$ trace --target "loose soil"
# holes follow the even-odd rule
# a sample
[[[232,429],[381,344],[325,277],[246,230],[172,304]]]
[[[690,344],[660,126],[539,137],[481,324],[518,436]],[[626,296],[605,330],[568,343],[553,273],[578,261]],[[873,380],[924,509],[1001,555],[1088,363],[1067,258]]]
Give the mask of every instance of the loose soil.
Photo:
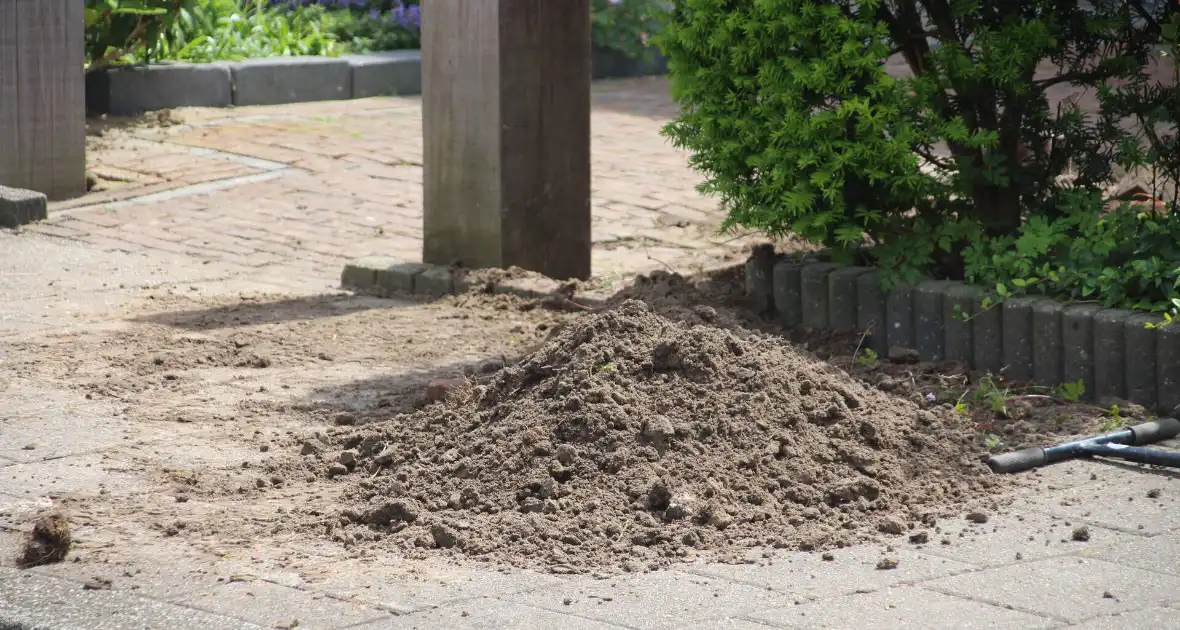
[[[438,549],[498,563],[564,572],[611,568],[652,568],[700,556],[739,559],[753,546],[818,549],[875,539],[881,532],[897,536],[986,499],[1005,485],[982,465],[969,423],[954,414],[928,410],[865,386],[774,337],[716,327],[717,310],[699,305],[687,321],[673,321],[631,299],[610,310],[578,319],[538,351],[480,383],[469,381],[454,390],[447,401],[331,438],[332,451],[313,441],[302,446],[305,457],[320,462],[326,474],[346,477],[345,495],[354,505],[322,523],[324,531],[343,543],[359,545],[383,539],[410,552]]]

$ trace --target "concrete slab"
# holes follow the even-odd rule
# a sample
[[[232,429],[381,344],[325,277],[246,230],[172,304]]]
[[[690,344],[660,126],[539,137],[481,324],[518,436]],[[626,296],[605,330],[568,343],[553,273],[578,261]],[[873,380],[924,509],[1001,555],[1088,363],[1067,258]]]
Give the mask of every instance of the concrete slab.
[[[452,604],[448,606],[394,619],[378,621],[353,627],[348,630],[388,630],[392,628],[411,628],[423,630],[446,630],[456,628],[484,629],[543,630],[567,629],[574,630],[617,630],[623,627],[604,622],[537,608],[525,604],[485,597]]]
[[[605,580],[582,579],[560,586],[513,596],[507,600],[537,607],[637,629],[674,628],[694,619],[723,616],[739,616],[752,611],[783,606],[792,602],[795,597],[762,588],[739,584],[720,579],[673,571],[663,571],[642,575],[626,576]]]
[[[1173,608],[1152,607],[1150,608],[1094,618],[1079,624],[1069,626],[1074,630],[1127,630],[1134,629],[1153,630],[1167,628],[1180,628],[1180,610]]]
[[[126,455],[103,452],[78,455],[50,460],[16,464],[0,467],[0,491],[15,496],[57,497],[67,495],[131,494],[149,492],[158,488],[157,484],[144,477],[128,471],[135,469]]]
[[[1152,571],[1174,575],[1180,570],[1175,560],[1180,557],[1180,534],[1172,533],[1148,538],[1140,537],[1122,538],[1115,542],[1091,547],[1083,551],[1080,555]],[[1174,600],[1180,603],[1180,594]]]
[[[927,580],[973,569],[974,565],[919,553],[903,548],[887,553],[878,545],[866,545],[831,551],[836,559],[824,562],[820,553],[799,552],[775,555],[771,565],[728,565],[714,564],[691,568],[692,573],[715,577],[760,587],[781,590],[805,597],[828,597],[884,588],[906,582]],[[891,570],[880,570],[875,567],[885,555],[898,560],[898,568]]]
[[[1177,599],[1175,594],[1180,586],[1180,578],[1137,569],[1102,561],[1071,557],[1061,557],[1023,564],[1005,566],[928,582],[922,586],[942,592],[980,600],[1026,612],[1069,621],[1080,621],[1099,616],[1159,605]]]
[[[256,625],[232,618],[112,591],[86,590],[77,584],[17,570],[0,568],[0,628],[15,630],[125,630],[129,628],[167,628],[171,630],[249,630],[274,627]]]
[[[1144,535],[1154,535],[1173,530],[1180,526],[1180,481],[1165,471],[1156,471],[1143,467],[1112,463],[1106,465],[1108,472],[1100,473],[1101,483],[1043,493],[1031,497],[1025,505],[1030,509],[1062,517],[1072,522],[1093,524],[1115,530]],[[1159,496],[1153,499],[1147,495],[1154,490],[1159,491]]]
[[[213,613],[233,617],[268,628],[275,628],[285,623],[288,627],[309,628],[338,629],[380,620],[388,622],[393,618],[389,612],[346,602],[264,581],[233,582],[185,596],[183,600],[186,605]]]
[[[1081,524],[1063,517],[1022,511],[1012,514],[992,515],[986,524],[974,524],[963,519],[943,520],[938,523],[939,533],[932,535],[931,543],[919,549],[922,553],[944,557],[961,562],[983,566],[994,566],[1024,562],[1086,551],[1125,540],[1140,540],[1136,536],[1092,525],[1088,526],[1090,537],[1086,543],[1072,540],[1072,531]],[[942,544],[942,540],[949,541],[947,545]]]
[[[411,571],[404,561],[388,557],[381,558],[332,562],[306,571],[303,589],[400,613],[408,613],[445,605],[458,601],[487,597],[500,597],[543,588],[560,586],[565,581],[556,576],[522,571],[505,572],[464,568],[439,562],[415,563]]]
[[[2,389],[3,408],[0,412],[0,457],[16,462],[30,462],[78,454],[125,444],[128,438],[139,435],[137,424],[116,415],[119,407],[113,401],[88,399],[76,390],[59,389],[47,384],[17,381]],[[62,422],[62,417],[69,417],[71,422]]]
[[[900,630],[964,630],[987,629],[1006,630],[1011,628],[1032,629],[1054,627],[1058,622],[1052,619],[941,593],[909,586],[868,593],[858,594],[791,607],[753,613],[749,617],[785,627],[801,629],[844,630],[862,630],[868,628],[886,628]]]

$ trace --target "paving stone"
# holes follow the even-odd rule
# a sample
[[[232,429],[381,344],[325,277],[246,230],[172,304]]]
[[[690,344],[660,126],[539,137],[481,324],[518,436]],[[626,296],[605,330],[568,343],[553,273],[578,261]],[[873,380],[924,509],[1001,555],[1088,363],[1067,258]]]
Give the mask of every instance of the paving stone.
[[[1094,396],[1097,401],[1106,397],[1127,398],[1126,378],[1127,372],[1127,352],[1126,335],[1127,321],[1135,312],[1125,309],[1105,309],[1094,315],[1093,319],[1094,381]]]
[[[750,617],[790,628],[836,630],[863,630],[867,628],[887,628],[901,630],[941,630],[1000,629],[1019,628],[1024,629],[1045,628],[1057,625],[1057,621],[1045,617],[1008,609],[950,595],[908,586],[826,600],[790,607],[753,613]]]
[[[1073,621],[1079,621],[1102,615],[1159,605],[1175,600],[1180,578],[1173,577],[1102,561],[1072,557],[1061,557],[1035,562],[989,569],[924,583],[924,587],[1002,606],[1010,606],[1017,610]],[[1107,592],[1114,597],[1104,597]]]
[[[730,618],[715,618],[702,620],[678,627],[674,630],[698,630],[701,628],[706,628],[724,630],[767,630],[777,627],[751,619],[728,617]]]
[[[944,287],[943,312],[943,323],[945,332],[944,343],[945,359],[952,361],[957,361],[973,366],[972,318],[974,311],[974,305],[981,291],[978,288],[960,283],[949,283]]]
[[[138,435],[140,427],[125,418],[116,416],[118,407],[108,400],[87,400],[81,391],[58,388],[49,383],[19,381],[9,384],[3,391],[3,408],[0,412],[0,457],[17,462],[31,462],[51,458],[57,458],[125,444],[128,437]],[[69,422],[62,422],[63,417],[71,418]]]
[[[858,315],[857,307],[858,291],[857,281],[859,276],[873,271],[873,268],[852,266],[835,270],[830,274],[828,287],[829,327],[834,330],[845,332],[857,331]]]
[[[1084,388],[1081,400],[1094,400],[1094,316],[1102,310],[1101,306],[1089,304],[1067,306],[1062,312],[1062,374],[1064,383],[1083,382]]]
[[[801,272],[801,293],[803,324],[811,329],[826,329],[829,324],[829,295],[828,282],[830,274],[840,266],[832,263],[814,263],[804,267]]]
[[[259,626],[237,619],[113,591],[85,590],[77,584],[13,569],[0,568],[0,628],[19,630],[122,630],[133,628],[167,628],[171,630],[247,630],[272,626]]]
[[[1073,521],[1090,523],[1116,530],[1145,535],[1159,534],[1176,528],[1180,523],[1180,481],[1166,472],[1159,472],[1143,467],[1113,462],[1105,465],[1105,472],[1096,473],[1100,482],[1074,488],[1069,488],[1032,496],[1026,504],[1028,508],[1067,518]],[[1148,498],[1147,493],[1154,489],[1160,490],[1159,498]]]
[[[1022,510],[1016,513],[992,514],[987,523],[975,524],[963,518],[944,519],[937,522],[938,532],[931,531],[931,543],[917,548],[920,552],[980,566],[998,566],[1081,552],[1136,536],[1092,525],[1088,526],[1090,538],[1087,542],[1074,541],[1071,534],[1081,524],[1062,517]],[[941,544],[944,539],[948,541],[948,545]]]
[[[1180,628],[1180,611],[1173,608],[1166,608],[1154,607],[1146,609],[1093,618],[1082,623],[1069,626],[1074,630],[1160,630],[1166,628]]]
[[[1061,315],[1065,305],[1051,300],[1044,300],[1033,305],[1033,365],[1035,382],[1043,386],[1056,387],[1064,383],[1063,370],[1062,322]]]
[[[1157,331],[1147,325],[1161,323],[1163,319],[1159,314],[1144,313],[1134,315],[1128,318],[1124,332],[1128,357],[1135,357],[1126,363],[1125,380],[1128,400],[1153,410],[1158,402],[1158,371],[1157,348]]]
[[[231,64],[231,69],[234,85],[234,105],[238,107],[346,99],[351,97],[351,81],[352,71],[348,59],[300,56],[290,57],[254,58]]]
[[[773,271],[773,296],[780,323],[788,329],[803,324],[802,287],[802,269],[807,263],[786,259],[775,264]]]
[[[865,341],[866,347],[873,349],[880,356],[888,356],[888,350],[886,331],[886,295],[881,289],[881,272],[875,271],[858,276],[857,281],[857,330],[863,333],[868,332],[868,336]]]
[[[183,596],[178,602],[199,609],[218,614],[234,617],[269,628],[297,620],[299,630],[316,628],[337,629],[379,620],[389,621],[393,618],[389,612],[354,604],[264,581],[233,582]]]
[[[442,296],[455,294],[455,283],[450,267],[432,266],[415,276],[413,284],[414,292],[418,294],[434,296]]]
[[[421,54],[419,50],[396,50],[364,54],[346,56],[351,68],[352,75],[351,84],[351,98],[365,98],[377,96],[399,96],[418,95],[422,93],[421,63]]]
[[[39,192],[22,189],[0,186],[0,228],[15,228],[33,222],[45,220],[47,216],[47,198],[45,194]]]
[[[1088,558],[1094,558],[1137,568],[1159,572],[1180,577],[1180,565],[1177,561],[1180,557],[1180,534],[1173,533],[1149,537],[1127,537],[1104,545],[1090,546],[1079,554]],[[1172,600],[1180,603],[1180,593]]]
[[[64,495],[95,496],[108,493],[118,495],[136,494],[154,491],[159,487],[148,478],[131,472],[137,468],[125,454],[104,452],[78,455],[44,461],[21,463],[0,467],[0,491],[15,496],[59,497]]]
[[[834,561],[824,561],[819,553],[799,552],[776,554],[770,566],[710,564],[691,568],[693,573],[731,580],[735,582],[784,591],[807,597],[830,597],[853,593],[857,591],[879,589],[905,582],[926,580],[973,569],[972,565],[915,552],[900,546],[907,544],[899,537],[895,552],[887,552],[878,545],[864,545],[831,551],[836,556]],[[898,559],[898,568],[891,570],[878,570],[875,565],[885,556]]]
[[[792,596],[715,578],[672,571],[662,571],[643,575],[623,576],[606,580],[581,579],[561,586],[513,596],[507,599],[555,611],[640,629],[655,628],[674,628],[692,620],[708,617],[725,617],[740,616],[749,611],[783,606],[793,601]]]
[[[364,624],[348,630],[387,630],[391,628],[404,628],[410,630],[448,630],[456,628],[485,629],[542,630],[618,630],[621,626],[538,608],[520,603],[485,597],[452,604],[447,606],[393,619]]]
[[[1033,341],[1034,337],[1032,308],[1036,303],[1048,299],[1040,296],[1021,296],[1004,300],[1001,306],[1002,310],[1003,360],[1005,368],[1005,377],[1011,382],[1026,382],[1033,380]]]
[[[943,303],[945,290],[951,283],[944,281],[926,281],[917,285],[913,293],[916,348],[922,361],[938,362],[945,359],[945,337]]]
[[[377,281],[378,271],[401,263],[401,261],[385,257],[370,257],[357,260],[346,264],[341,274],[341,287],[346,289],[363,290],[372,290],[378,288]]]
[[[914,327],[913,294],[913,286],[903,282],[893,286],[886,296],[886,342],[888,348],[896,347],[915,348],[916,344]]]
[[[341,599],[357,602],[392,611],[406,613],[448,604],[455,601],[495,596],[502,597],[516,593],[561,585],[565,581],[555,576],[523,571],[504,572],[489,570],[469,569],[438,563],[407,565],[403,560],[379,558],[373,561],[352,560],[328,563],[307,571],[303,588]]]
[[[976,296],[972,306],[971,330],[972,348],[971,368],[989,374],[999,374],[1004,367],[1003,354],[1002,306],[991,295],[981,294]]]
[[[233,105],[233,86],[230,65],[223,63],[169,63],[154,62],[149,65],[123,66],[86,74],[86,105],[89,114],[111,114],[119,116],[136,116],[146,112],[183,107],[229,107]]]

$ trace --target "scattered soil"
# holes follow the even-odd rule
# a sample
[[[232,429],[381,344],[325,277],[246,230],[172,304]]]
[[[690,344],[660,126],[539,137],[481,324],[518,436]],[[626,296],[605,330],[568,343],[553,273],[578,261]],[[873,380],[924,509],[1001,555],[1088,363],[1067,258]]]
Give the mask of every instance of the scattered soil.
[[[321,471],[348,479],[345,494],[353,506],[320,525],[347,546],[384,538],[412,553],[435,549],[501,563],[568,573],[607,568],[647,569],[698,556],[739,560],[754,546],[818,549],[877,539],[880,528],[900,535],[917,523],[985,499],[1005,485],[983,466],[968,423],[953,414],[933,412],[866,387],[773,337],[715,327],[717,310],[699,306],[677,323],[640,302],[627,300],[615,309],[576,320],[540,350],[482,383],[469,382],[451,392],[447,401],[333,438],[338,451],[325,458],[312,447],[305,457],[321,458]]]
[[[62,512],[49,512],[40,516],[34,521],[32,529],[26,535],[24,545],[17,560],[17,565],[23,568],[30,568],[60,562],[67,558],[72,542],[69,518]]]

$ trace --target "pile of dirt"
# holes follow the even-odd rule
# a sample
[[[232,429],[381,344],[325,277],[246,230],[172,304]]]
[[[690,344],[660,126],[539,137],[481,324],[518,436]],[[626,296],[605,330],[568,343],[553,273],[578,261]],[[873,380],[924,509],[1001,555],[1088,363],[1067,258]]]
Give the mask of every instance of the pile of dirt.
[[[303,444],[303,455],[346,482],[345,498],[353,506],[319,525],[348,546],[388,539],[412,554],[439,549],[479,559],[562,572],[615,568],[648,569],[705,555],[718,559],[739,559],[755,546],[820,549],[886,536],[914,535],[934,526],[937,518],[986,501],[1003,483],[990,475],[972,444],[972,431],[960,417],[929,410],[869,388],[777,339],[755,333],[738,334],[709,324],[718,315],[711,307],[697,307],[694,318],[673,321],[654,313],[642,302],[627,301],[612,310],[579,318],[538,351],[480,383],[470,382],[453,390],[449,399],[407,415]]]

